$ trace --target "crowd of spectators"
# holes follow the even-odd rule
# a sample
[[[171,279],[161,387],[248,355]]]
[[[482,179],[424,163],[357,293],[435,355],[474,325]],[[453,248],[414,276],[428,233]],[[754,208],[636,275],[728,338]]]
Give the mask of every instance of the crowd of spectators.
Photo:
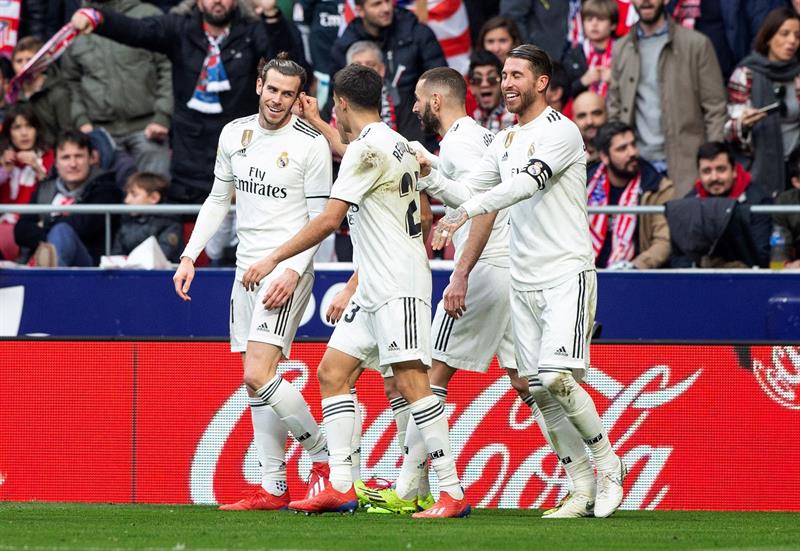
[[[260,61],[285,50],[313,74],[297,113],[327,134],[335,154],[342,151],[331,120],[331,79],[337,70],[353,62],[374,68],[384,79],[383,119],[406,137],[436,149],[437,136],[425,133],[412,109],[417,78],[426,70],[449,64],[463,72],[468,85],[467,113],[495,133],[518,122],[505,108],[501,89],[502,67],[509,50],[528,41],[543,47],[555,61],[547,102],[577,122],[587,150],[587,205],[594,206],[666,205],[665,214],[592,214],[590,224],[598,268],[620,269],[675,267],[767,267],[770,259],[770,240],[777,232],[786,238],[787,267],[800,267],[800,216],[751,214],[749,205],[800,203],[800,0],[511,0],[444,2],[437,0],[108,0],[59,2],[59,10],[45,9],[45,0],[23,0],[19,35],[8,59],[0,56],[0,203],[60,205],[80,203],[201,204],[211,187],[218,134],[225,123],[256,111],[255,81]],[[46,214],[0,216],[0,260],[43,266],[95,266],[104,252],[105,226],[102,215]],[[113,254],[126,254],[150,236],[155,236],[168,259],[176,261],[192,221],[184,217],[135,215],[113,218]],[[56,62],[33,74],[24,67],[50,36],[67,23],[82,31]],[[232,216],[208,252],[214,266],[233,258],[235,220]],[[334,258],[350,260],[346,225],[337,234]],[[464,19],[469,24],[458,37],[446,33]]]

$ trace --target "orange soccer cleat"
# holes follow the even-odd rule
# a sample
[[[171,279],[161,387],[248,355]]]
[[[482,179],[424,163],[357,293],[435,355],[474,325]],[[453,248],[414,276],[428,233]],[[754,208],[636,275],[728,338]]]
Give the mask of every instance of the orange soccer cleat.
[[[329,480],[325,479],[320,479],[318,483],[313,486],[309,486],[309,497],[303,500],[293,501],[289,504],[289,509],[307,514],[331,512],[350,513],[354,512],[358,506],[358,499],[352,485],[348,491],[343,493],[334,489]],[[321,490],[317,491],[316,490],[321,486]]]
[[[289,493],[287,490],[282,496],[275,496],[266,491],[263,487],[259,486],[249,495],[239,501],[229,504],[221,505],[219,509],[225,511],[264,510],[282,510],[287,509],[290,501]]]
[[[325,483],[329,476],[330,471],[329,466],[326,462],[314,462],[312,465],[308,480],[306,495],[304,499],[306,500],[313,497],[324,489]]]
[[[412,518],[419,519],[454,518],[462,518],[471,515],[471,506],[467,503],[466,498],[460,500],[456,500],[446,492],[441,492],[439,500],[429,509],[412,514]]]

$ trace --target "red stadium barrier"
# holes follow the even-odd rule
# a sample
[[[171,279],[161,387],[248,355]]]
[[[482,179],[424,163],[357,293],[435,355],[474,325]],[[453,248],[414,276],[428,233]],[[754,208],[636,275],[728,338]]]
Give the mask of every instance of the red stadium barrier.
[[[258,463],[251,445],[252,433],[238,357],[229,353],[226,343],[176,342],[73,342],[0,340],[0,500],[31,500],[157,503],[211,503],[234,500],[258,480]],[[800,510],[800,447],[797,436],[800,417],[800,348],[784,346],[596,345],[592,347],[594,369],[586,381],[614,441],[630,469],[623,508],[634,509]],[[453,446],[467,495],[474,504],[489,507],[543,507],[552,505],[566,489],[564,475],[526,410],[495,365],[486,375],[460,373],[452,380],[448,403]],[[393,479],[400,457],[395,441],[393,420],[377,374],[367,371],[357,385],[364,412],[363,473]],[[314,374],[325,344],[299,343],[294,346],[294,360],[283,366],[287,378],[302,387],[315,415],[320,418],[319,395]],[[292,440],[288,446],[290,491],[300,496],[310,463]]]

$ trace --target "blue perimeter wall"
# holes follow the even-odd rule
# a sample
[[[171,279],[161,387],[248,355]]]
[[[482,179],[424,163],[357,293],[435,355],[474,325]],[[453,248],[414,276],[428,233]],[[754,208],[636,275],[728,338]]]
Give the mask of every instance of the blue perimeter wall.
[[[59,269],[1,269],[0,289],[19,286],[25,287],[21,313],[6,300],[0,301],[0,322],[19,324],[18,336],[36,334],[66,337],[227,337],[230,290],[233,278],[233,269],[199,269],[191,290],[192,302],[183,304],[175,295],[170,271]],[[680,271],[600,272],[597,319],[603,325],[602,340],[757,341],[800,341],[800,272],[748,271]],[[350,270],[338,266],[332,269],[318,269],[314,287],[314,311],[307,310],[307,320],[298,331],[297,338],[327,339],[333,329],[321,319],[330,299],[351,274]],[[449,268],[433,269],[433,302],[440,299],[450,273]]]

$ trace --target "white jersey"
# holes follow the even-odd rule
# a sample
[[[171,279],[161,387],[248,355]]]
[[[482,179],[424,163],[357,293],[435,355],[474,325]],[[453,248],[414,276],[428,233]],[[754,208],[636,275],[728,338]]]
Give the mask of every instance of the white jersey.
[[[390,300],[405,297],[415,297],[430,305],[431,301],[431,272],[422,237],[416,176],[419,166],[414,153],[405,138],[381,122],[367,125],[356,140],[349,144],[342,160],[338,177],[331,190],[331,197],[351,203],[348,219],[354,252],[353,259],[359,275],[357,291],[353,300],[367,312],[375,311]]]
[[[594,270],[586,201],[586,165],[583,141],[577,126],[566,117],[548,106],[536,119],[522,126],[514,126],[499,133],[478,165],[468,176],[466,184],[479,189],[495,186],[488,192],[475,196],[462,205],[470,217],[511,206],[511,233],[510,244],[512,288],[519,290],[539,290],[553,287],[585,270]]]
[[[463,117],[454,122],[441,141],[438,169],[445,178],[457,181],[463,180],[478,163],[494,139],[494,135],[470,117]],[[490,237],[483,250],[479,260],[501,267],[509,267],[509,209],[504,209],[498,212]],[[469,235],[471,223],[468,222],[454,234],[453,239],[455,250],[455,262],[459,259]],[[465,190],[471,192],[469,196],[461,197],[454,205],[451,196],[445,193],[440,197],[431,186],[425,190],[448,204],[448,212],[452,206],[456,208],[470,197],[484,190],[472,188]]]
[[[252,264],[270,254],[273,250],[296,234],[309,221],[310,206],[315,200],[317,206],[329,196],[332,176],[330,148],[325,138],[308,124],[293,115],[286,125],[277,130],[266,130],[258,123],[258,114],[228,122],[221,132],[216,160],[214,186],[204,205],[184,254],[195,260],[219,224],[217,217],[220,212],[225,215],[235,192],[236,199],[237,233],[239,243],[237,250],[237,279]],[[301,274],[309,269],[314,249],[281,262],[281,268],[291,268]]]

